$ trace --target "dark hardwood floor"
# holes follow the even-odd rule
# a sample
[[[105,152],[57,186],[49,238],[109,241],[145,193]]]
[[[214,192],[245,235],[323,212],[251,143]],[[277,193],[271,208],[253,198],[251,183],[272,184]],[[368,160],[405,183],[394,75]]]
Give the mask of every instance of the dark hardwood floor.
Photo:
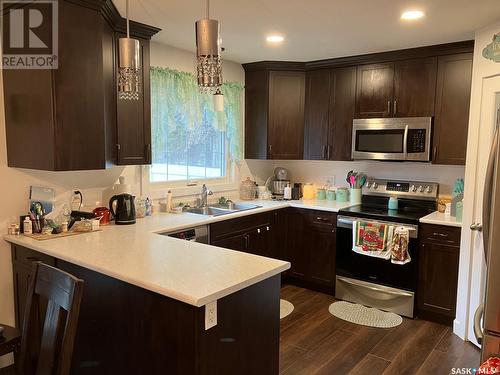
[[[280,359],[280,374],[339,374],[360,375],[395,374],[399,375],[450,374],[453,367],[477,367],[479,363],[479,351],[472,344],[464,342],[454,335],[449,327],[418,319],[405,319],[400,326],[390,329],[373,328],[353,324],[334,317],[328,311],[328,306],[336,300],[331,296],[286,284],[282,288],[281,297],[293,303],[295,308],[291,315],[281,320]]]

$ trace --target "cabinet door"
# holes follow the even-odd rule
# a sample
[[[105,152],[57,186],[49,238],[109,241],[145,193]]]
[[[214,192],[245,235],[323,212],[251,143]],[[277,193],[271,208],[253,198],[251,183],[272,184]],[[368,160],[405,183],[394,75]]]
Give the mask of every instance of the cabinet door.
[[[356,110],[356,118],[373,118],[388,117],[392,116],[392,109],[394,81],[394,63],[386,63],[384,64],[375,64],[359,66],[357,68]]]
[[[117,141],[117,165],[134,165],[149,164],[151,161],[151,120],[150,97],[149,40],[139,39],[140,43],[141,63],[142,68],[141,89],[139,96],[139,100],[125,100],[117,98],[117,129],[116,133]],[[118,54],[115,61],[118,65]],[[118,80],[118,73],[116,76],[116,83]],[[118,34],[118,38],[124,36]]]
[[[437,64],[437,57],[423,59],[414,59],[398,62],[395,65],[394,93],[393,110],[393,116],[398,117],[425,117],[434,115],[434,108],[436,84]]]
[[[305,127],[305,137],[304,158],[310,160],[322,160],[328,158],[329,118],[329,106],[331,82],[329,70],[310,71],[306,75],[306,104]]]
[[[246,252],[249,248],[249,236],[246,232],[242,234],[240,234],[213,241],[211,241],[211,245],[229,249]]]
[[[418,306],[420,310],[428,311],[451,317],[455,316],[458,277],[459,247],[430,242],[423,242],[420,248],[419,275],[418,302]]]
[[[268,159],[268,115],[269,73],[264,70],[251,70],[245,72],[245,159]]]
[[[305,233],[304,229],[305,223],[305,217],[306,213],[302,210],[293,209],[288,212],[287,219],[286,248],[287,260],[292,264],[288,274],[292,277],[305,280],[307,275],[309,254],[308,253],[308,247],[306,244],[307,239],[304,238]]]
[[[269,77],[269,109],[268,132],[268,159],[302,159],[304,145],[303,141],[304,129],[304,109],[305,87],[305,76],[304,72],[283,71],[272,71]]]
[[[466,158],[467,137],[472,73],[472,54],[466,53],[467,54],[450,55],[439,57],[438,62],[438,66],[436,96],[436,103],[434,127],[434,142],[433,163],[438,164],[454,164],[461,165],[465,164]]]
[[[253,230],[248,234],[249,238],[248,247],[248,252],[258,255],[265,256],[269,256],[270,249],[271,243],[271,226],[263,226]]]
[[[347,67],[333,70],[331,76],[330,112],[329,123],[330,121],[329,132],[329,146],[327,150],[328,159],[346,161],[351,160],[352,124],[355,110],[356,76],[356,67]]]

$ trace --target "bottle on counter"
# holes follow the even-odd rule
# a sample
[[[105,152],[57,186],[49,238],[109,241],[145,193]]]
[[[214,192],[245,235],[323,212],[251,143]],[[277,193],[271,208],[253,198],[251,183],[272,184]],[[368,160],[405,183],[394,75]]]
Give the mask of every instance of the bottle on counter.
[[[287,200],[291,200],[292,196],[291,189],[292,191],[289,181],[284,189],[284,199]]]
[[[171,212],[173,207],[172,204],[172,194],[171,190],[168,190],[166,198],[166,211],[167,213]]]
[[[32,229],[32,222],[29,216],[26,216],[23,222],[23,233],[26,234],[32,234],[33,230]]]

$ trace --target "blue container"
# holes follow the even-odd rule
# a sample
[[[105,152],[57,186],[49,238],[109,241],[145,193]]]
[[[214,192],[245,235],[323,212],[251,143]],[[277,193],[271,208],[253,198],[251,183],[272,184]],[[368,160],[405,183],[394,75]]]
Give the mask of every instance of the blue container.
[[[390,197],[388,203],[388,209],[391,210],[397,210],[398,208],[398,199],[395,197]]]

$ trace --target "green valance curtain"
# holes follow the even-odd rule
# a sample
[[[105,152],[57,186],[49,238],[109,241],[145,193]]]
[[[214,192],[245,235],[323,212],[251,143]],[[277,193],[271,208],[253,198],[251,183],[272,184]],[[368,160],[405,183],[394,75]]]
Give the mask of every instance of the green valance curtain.
[[[225,131],[229,156],[238,165],[242,159],[243,140],[242,133],[242,99],[243,85],[235,82],[227,82],[223,84],[222,91],[224,98],[224,112],[214,112],[213,95],[200,94],[194,74],[175,70],[167,68],[151,67],[151,90],[152,136],[153,148],[160,149],[167,130],[180,126],[191,129],[201,126],[202,122],[207,122],[220,131]]]

